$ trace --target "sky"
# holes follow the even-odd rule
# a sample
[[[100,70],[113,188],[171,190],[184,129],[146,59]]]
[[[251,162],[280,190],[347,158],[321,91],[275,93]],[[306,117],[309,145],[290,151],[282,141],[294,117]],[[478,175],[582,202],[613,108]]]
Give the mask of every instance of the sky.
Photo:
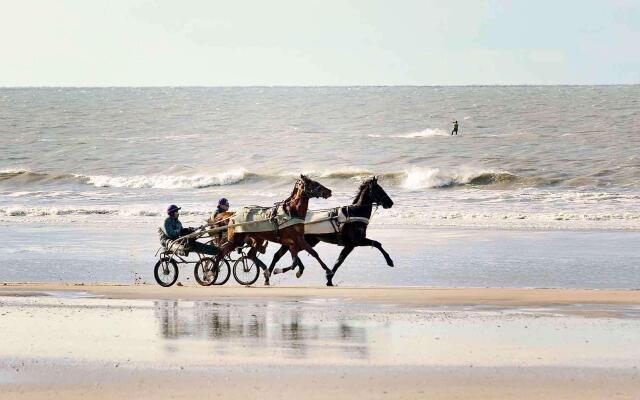
[[[141,86],[376,85],[607,84],[640,84],[640,0],[516,0],[512,1],[458,0],[253,0],[157,0],[0,0],[0,86]]]

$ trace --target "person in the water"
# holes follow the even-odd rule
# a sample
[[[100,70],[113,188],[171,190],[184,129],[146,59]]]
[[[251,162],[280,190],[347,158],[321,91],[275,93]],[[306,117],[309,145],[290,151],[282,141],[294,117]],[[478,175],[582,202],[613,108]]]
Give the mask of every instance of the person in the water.
[[[451,135],[457,135],[458,133],[458,122],[459,121],[455,120],[453,122],[453,129],[451,133]]]

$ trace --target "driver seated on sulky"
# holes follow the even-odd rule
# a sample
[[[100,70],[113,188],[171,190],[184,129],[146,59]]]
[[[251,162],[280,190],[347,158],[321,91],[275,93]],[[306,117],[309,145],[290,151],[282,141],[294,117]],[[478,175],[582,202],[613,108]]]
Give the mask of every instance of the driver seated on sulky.
[[[218,202],[218,204],[213,216],[213,218],[217,217],[220,214],[228,211],[230,206],[229,202],[226,198],[222,197]]]
[[[168,240],[174,241],[182,236],[187,235],[196,231],[196,229],[191,227],[183,228],[182,224],[179,220],[179,210],[182,208],[175,205],[170,205],[167,210],[168,217],[164,220],[164,232],[166,235]],[[204,254],[215,255],[218,253],[218,249],[214,246],[198,242],[194,239],[189,239],[185,244],[169,243],[167,247],[172,251],[180,250],[187,251],[191,251]]]
[[[224,197],[218,200],[218,204],[209,221],[211,226],[220,227],[228,223],[229,215],[221,216],[223,214],[229,210],[230,205],[228,200]],[[226,241],[226,231],[220,231],[211,235],[214,239],[215,243],[220,246]],[[219,221],[215,220],[220,216],[220,219]]]

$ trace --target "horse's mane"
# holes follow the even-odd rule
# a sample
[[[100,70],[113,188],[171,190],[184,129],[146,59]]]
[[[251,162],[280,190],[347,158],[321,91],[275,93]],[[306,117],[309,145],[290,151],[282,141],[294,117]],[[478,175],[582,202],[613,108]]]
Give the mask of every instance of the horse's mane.
[[[293,188],[291,193],[288,198],[287,198],[281,203],[285,204],[289,203],[292,200],[298,189],[298,184],[299,180],[297,180],[296,183]]]
[[[355,204],[359,198],[359,197],[364,189],[375,179],[375,177],[371,177],[366,179],[361,183],[356,192],[353,200],[353,204]]]

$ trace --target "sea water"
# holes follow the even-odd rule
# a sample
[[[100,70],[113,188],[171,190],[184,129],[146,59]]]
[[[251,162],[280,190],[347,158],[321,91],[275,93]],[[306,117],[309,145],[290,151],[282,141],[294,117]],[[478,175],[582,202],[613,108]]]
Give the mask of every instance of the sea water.
[[[333,190],[332,199],[311,199],[312,209],[349,204],[361,180],[374,174],[395,203],[392,209],[376,211],[371,223],[372,229],[398,233],[394,240],[399,242],[409,229],[491,230],[500,232],[537,230],[559,232],[617,233],[629,247],[618,251],[629,255],[620,262],[637,273],[637,240],[633,233],[640,229],[640,86],[422,87],[77,88],[0,88],[0,222],[3,228],[4,256],[11,258],[17,252],[31,260],[60,259],[61,275],[35,269],[40,280],[83,279],[66,267],[74,256],[81,265],[94,258],[108,264],[107,250],[121,238],[138,243],[150,243],[169,203],[182,206],[185,223],[201,224],[222,196],[230,199],[233,208],[253,204],[270,205],[287,197],[298,175],[304,173]],[[146,247],[119,260],[119,265],[133,264],[139,259],[149,260],[137,252],[154,252]],[[20,280],[20,270],[2,268],[0,279]],[[401,284],[427,285],[435,281],[408,276]],[[450,135],[453,119],[460,123],[458,136]],[[612,286],[629,286],[628,276]],[[612,260],[603,246],[599,258]],[[478,286],[496,284],[478,277]],[[338,251],[333,249],[326,262],[332,263]],[[553,279],[533,284],[555,286]],[[88,237],[80,227],[91,227]],[[116,281],[131,279],[120,274]],[[380,283],[398,284],[385,278]]]

